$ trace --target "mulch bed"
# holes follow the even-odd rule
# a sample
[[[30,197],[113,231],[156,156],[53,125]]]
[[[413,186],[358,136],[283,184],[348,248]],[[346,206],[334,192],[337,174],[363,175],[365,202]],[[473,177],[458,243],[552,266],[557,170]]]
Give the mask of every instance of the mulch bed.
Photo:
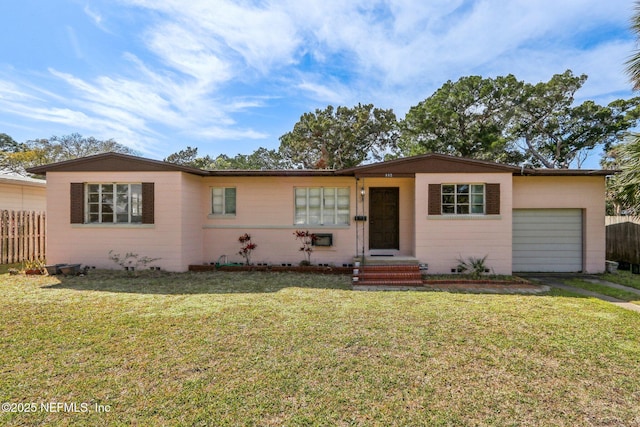
[[[477,280],[453,277],[452,278],[424,279],[422,286],[409,287],[379,286],[362,286],[354,285],[354,289],[381,290],[407,289],[441,291],[496,293],[537,293],[549,291],[547,287],[535,284],[525,279],[513,276],[510,280],[496,279],[483,279]],[[287,265],[283,266],[273,265],[227,266],[208,265],[189,265],[189,271],[201,272],[206,271],[243,272],[249,271],[268,272],[290,272],[314,274],[352,275],[354,266],[305,266]]]
[[[217,267],[214,265],[189,265],[189,271],[214,271],[237,272],[249,271],[268,272],[291,272],[317,274],[327,274],[350,275],[353,271],[353,267],[321,266],[298,266],[294,265],[288,266],[264,265],[238,266],[221,266]]]

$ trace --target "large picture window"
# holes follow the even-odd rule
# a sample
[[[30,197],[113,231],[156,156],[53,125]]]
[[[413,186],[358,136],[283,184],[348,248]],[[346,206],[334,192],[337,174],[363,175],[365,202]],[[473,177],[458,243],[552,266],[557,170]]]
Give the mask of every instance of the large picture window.
[[[299,187],[295,189],[295,225],[348,225],[350,214],[350,191],[348,187]]]
[[[212,204],[211,213],[214,215],[236,215],[236,188],[213,187],[211,190],[212,198]]]
[[[97,224],[104,223],[131,223],[135,224],[142,223],[142,183],[87,183],[85,194],[86,195],[85,222]]]
[[[443,215],[457,215],[480,214],[485,214],[485,184],[443,184],[441,187],[441,207]]]

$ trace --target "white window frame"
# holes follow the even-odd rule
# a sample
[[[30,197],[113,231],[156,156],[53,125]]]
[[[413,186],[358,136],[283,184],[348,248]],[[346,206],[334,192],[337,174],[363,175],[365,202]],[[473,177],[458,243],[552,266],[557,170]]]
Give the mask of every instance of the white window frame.
[[[294,187],[294,225],[299,226],[346,226],[350,225],[351,200],[351,191],[349,187]],[[319,222],[312,222],[312,218],[310,200],[313,197],[312,190],[318,191],[320,200],[319,207]],[[346,204],[340,204],[340,200],[346,201]],[[332,198],[332,205],[328,200]],[[333,191],[333,195],[329,194]]]
[[[211,199],[211,211],[210,215],[218,217],[235,217],[237,212],[237,187],[210,187]],[[234,190],[233,195],[233,212],[227,212],[228,209],[230,209],[227,192],[230,189]],[[215,209],[216,204],[215,201],[217,197],[221,199],[221,211],[216,212]],[[220,195],[213,194],[217,191],[221,191],[223,193]]]
[[[92,182],[85,184],[84,201],[85,224],[142,224],[142,211],[143,207],[142,198],[142,183],[138,182]],[[118,195],[123,195],[126,194],[126,212],[123,212],[118,200]],[[126,193],[117,191],[119,186],[127,186]],[[91,186],[98,186],[98,192],[90,192]],[[112,192],[105,191],[104,186],[112,186]],[[112,221],[105,221],[105,217],[112,216]],[[105,207],[110,205],[111,212],[106,211]],[[97,201],[92,200],[92,195],[97,195]],[[126,215],[126,220],[122,220],[118,217]],[[137,186],[138,191],[134,191],[132,186]],[[91,218],[97,214],[97,220]],[[106,199],[110,194],[111,200]],[[91,207],[96,206],[97,210]]]
[[[479,216],[486,215],[486,187],[485,183],[443,183],[441,186],[441,215],[459,216],[463,215],[468,216]],[[480,206],[480,203],[473,203],[473,196],[478,196],[482,195],[482,212],[473,212],[473,206]],[[468,193],[459,192],[460,187],[464,186],[468,186]],[[458,208],[468,206],[468,212],[464,213],[460,213]],[[453,197],[453,203],[449,202],[445,203],[445,197],[447,196]],[[449,187],[453,185],[453,192],[445,192],[445,187]],[[445,206],[453,207],[453,212],[445,212]],[[482,186],[482,192],[473,191],[477,186]],[[459,199],[464,197],[468,197],[468,202],[460,202]]]

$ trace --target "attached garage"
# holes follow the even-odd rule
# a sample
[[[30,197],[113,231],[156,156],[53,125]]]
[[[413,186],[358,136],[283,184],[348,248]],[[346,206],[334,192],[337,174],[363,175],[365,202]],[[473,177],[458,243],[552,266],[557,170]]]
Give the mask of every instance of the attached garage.
[[[581,209],[513,209],[513,262],[512,271],[517,272],[583,272],[583,217]]]

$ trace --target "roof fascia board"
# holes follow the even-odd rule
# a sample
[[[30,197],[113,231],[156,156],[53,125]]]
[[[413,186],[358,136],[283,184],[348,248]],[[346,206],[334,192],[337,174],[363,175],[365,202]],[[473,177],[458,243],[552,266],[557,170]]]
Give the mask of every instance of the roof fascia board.
[[[103,153],[94,155],[30,168],[26,172],[45,176],[47,172],[63,172],[67,171],[74,172],[109,171],[176,171],[188,173],[196,175],[204,176],[208,173],[203,170],[161,161],[118,153]],[[99,164],[98,168],[94,167]]]

